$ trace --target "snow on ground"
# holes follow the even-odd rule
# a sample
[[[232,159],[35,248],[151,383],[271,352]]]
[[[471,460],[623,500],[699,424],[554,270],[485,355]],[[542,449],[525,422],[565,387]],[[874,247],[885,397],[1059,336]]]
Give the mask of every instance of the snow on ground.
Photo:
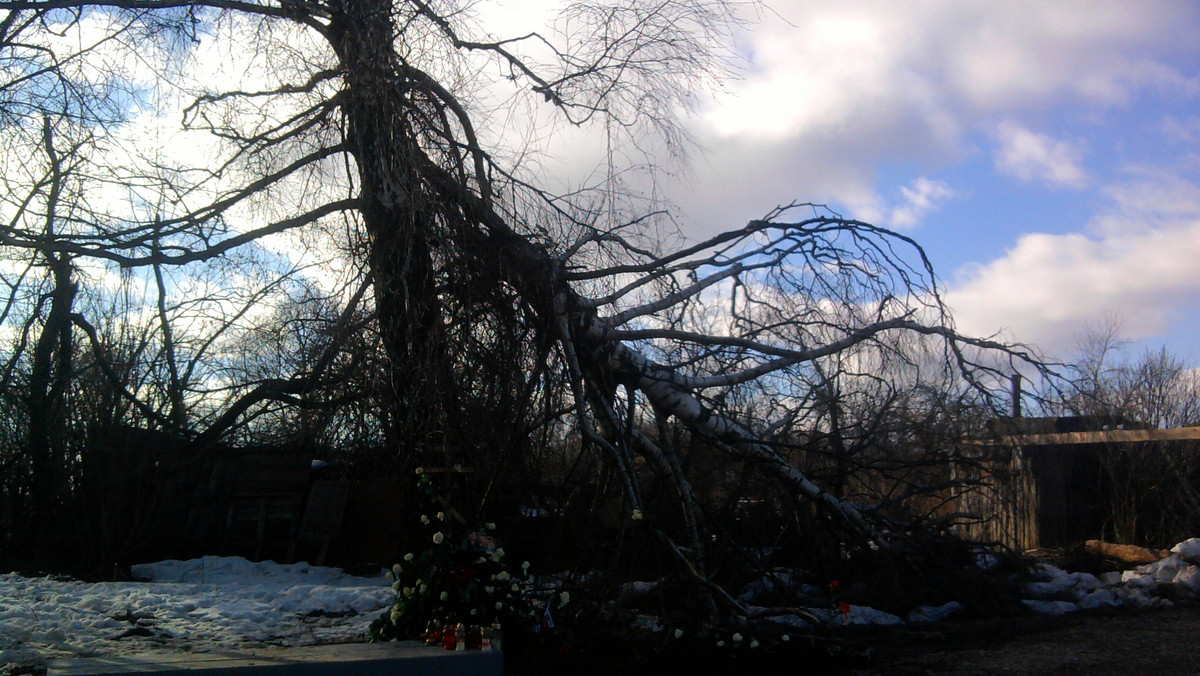
[[[1130,607],[1171,606],[1177,600],[1193,601],[1200,600],[1200,568],[1186,559],[1200,555],[1200,538],[1193,538],[1175,545],[1169,557],[1125,571],[1106,573],[1098,577],[1087,573],[1068,573],[1052,565],[1040,564],[1037,574],[1038,579],[1024,585],[1029,598],[1024,600],[1026,606],[1039,613],[1057,615],[1084,609],[1093,609],[1107,607]]]
[[[239,557],[209,557],[187,561],[173,561],[133,566],[132,576],[148,581],[89,583],[45,577],[26,577],[13,573],[0,575],[0,672],[7,665],[40,663],[52,658],[139,653],[157,649],[207,651],[219,647],[247,647],[305,645],[364,640],[369,625],[395,597],[383,571],[371,578],[348,575],[339,569],[298,564],[254,563]]]
[[[126,654],[166,649],[202,652],[224,647],[292,646],[365,640],[369,625],[395,597],[383,571],[374,577],[351,576],[339,569],[299,564],[253,563],[239,557],[209,557],[187,561],[169,561],[132,567],[137,582],[88,583],[51,577],[26,577],[13,573],[0,575],[0,672],[10,665],[40,664],[57,657]],[[1200,600],[1200,569],[1190,561],[1200,557],[1200,537],[1177,544],[1167,558],[1127,571],[1096,576],[1085,573],[1069,573],[1049,564],[1040,564],[1032,581],[1025,583],[1025,605],[1034,612],[1059,615],[1084,609],[1172,605],[1174,600]],[[842,610],[806,607],[807,615],[788,615],[772,618],[776,623],[801,629],[814,618],[821,623],[891,625],[905,623],[904,619],[866,606],[848,605]],[[908,615],[907,623],[940,621],[963,609],[957,602],[942,606],[917,608]],[[747,602],[793,580],[776,572],[747,587],[740,598]],[[633,596],[653,589],[655,583],[632,583],[625,592]],[[656,617],[639,618],[651,632],[665,630]]]
[[[1127,571],[1107,573],[1098,577],[1087,573],[1069,573],[1053,565],[1042,563],[1035,568],[1035,579],[1025,582],[1023,604],[1033,612],[1048,615],[1061,615],[1082,610],[1123,607],[1138,608],[1174,605],[1177,601],[1200,602],[1200,567],[1191,562],[1200,560],[1200,538],[1192,538],[1174,546],[1169,557]],[[841,611],[820,607],[805,607],[808,617],[799,614],[775,616],[770,621],[800,630],[810,625],[812,617],[823,624],[886,625],[935,622],[948,618],[964,608],[959,602],[951,602],[941,606],[922,606],[910,612],[906,620],[867,606],[848,605]],[[782,579],[779,573],[771,573],[747,586],[739,598],[748,603],[772,590]],[[982,552],[976,563],[984,570],[995,566],[996,558]],[[798,589],[815,600],[820,591],[801,585]]]

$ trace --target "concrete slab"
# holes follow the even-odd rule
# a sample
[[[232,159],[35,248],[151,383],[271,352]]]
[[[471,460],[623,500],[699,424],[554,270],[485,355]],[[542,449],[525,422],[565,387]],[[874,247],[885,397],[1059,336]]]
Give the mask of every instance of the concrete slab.
[[[399,676],[503,676],[502,653],[494,651],[475,651],[455,652],[427,646],[418,642],[373,643],[217,651],[204,653],[170,652],[164,651],[131,656],[76,658],[52,660],[48,668],[48,676],[100,676],[134,674],[141,676],[176,676],[187,671],[190,676],[381,676],[391,674]]]

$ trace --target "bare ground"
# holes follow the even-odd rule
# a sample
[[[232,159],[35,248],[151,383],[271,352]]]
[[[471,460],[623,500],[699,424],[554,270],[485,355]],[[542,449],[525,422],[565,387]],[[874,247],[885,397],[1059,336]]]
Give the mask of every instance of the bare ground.
[[[922,630],[905,629],[880,638],[868,658],[870,663],[842,672],[859,676],[930,674],[958,675],[1043,674],[1085,674],[1101,676],[1147,673],[1200,673],[1200,609],[1195,606],[1104,614],[1081,614],[1058,617],[1025,617],[948,622]]]

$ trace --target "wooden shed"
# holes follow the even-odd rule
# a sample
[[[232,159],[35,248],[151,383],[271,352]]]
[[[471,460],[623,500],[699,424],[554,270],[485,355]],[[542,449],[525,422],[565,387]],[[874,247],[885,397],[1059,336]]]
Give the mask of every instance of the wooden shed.
[[[1120,423],[1088,417],[1069,418],[1008,418],[993,422],[994,438],[964,443],[954,470],[959,479],[983,479],[985,483],[978,489],[960,495],[956,501],[957,511],[979,517],[963,527],[963,535],[973,540],[999,543],[1020,550],[1042,547],[1061,547],[1089,539],[1112,538],[1109,529],[1115,512],[1112,467],[1103,465],[1106,454],[1130,452],[1153,444],[1167,454],[1196,456],[1200,427],[1164,429],[1119,429]]]

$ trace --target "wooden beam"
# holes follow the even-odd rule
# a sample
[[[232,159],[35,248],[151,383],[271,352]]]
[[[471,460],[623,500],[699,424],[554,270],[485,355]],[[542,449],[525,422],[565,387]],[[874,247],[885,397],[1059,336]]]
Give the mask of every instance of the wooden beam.
[[[1200,440],[1200,426],[1163,429],[1113,430],[1057,433],[1007,435],[991,440],[980,440],[975,443],[1020,446],[1141,443]]]

